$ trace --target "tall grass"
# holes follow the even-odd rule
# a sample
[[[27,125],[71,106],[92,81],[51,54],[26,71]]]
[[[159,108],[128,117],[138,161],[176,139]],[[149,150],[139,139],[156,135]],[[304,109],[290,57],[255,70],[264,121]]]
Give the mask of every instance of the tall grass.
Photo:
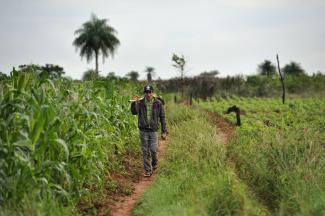
[[[251,187],[276,215],[325,215],[325,152],[324,148],[325,132],[325,105],[324,101],[317,98],[297,99],[292,99],[283,106],[280,101],[272,99],[253,99],[231,98],[233,99],[222,100],[206,103],[200,103],[199,105],[216,112],[222,113],[226,108],[235,104],[242,108],[246,114],[242,116],[243,127],[237,128],[235,137],[229,147],[229,155],[236,160],[236,166],[238,175],[245,183]],[[224,116],[234,121],[234,116]]]
[[[13,71],[10,79],[0,83],[0,196],[0,214],[12,215],[16,214],[45,215],[50,211],[51,215],[72,212],[62,206],[73,206],[80,198],[84,197],[92,191],[103,186],[105,176],[108,168],[113,167],[118,155],[137,144],[136,120],[130,114],[128,103],[128,95],[112,83],[98,82],[90,82],[78,83],[65,79],[53,81],[33,73],[21,73]],[[127,89],[131,92],[132,88]]]
[[[159,175],[154,185],[148,189],[134,211],[132,215],[230,215],[234,214],[243,215],[263,215],[267,214],[267,210],[252,196],[247,187],[238,180],[233,170],[228,165],[226,153],[226,148],[216,129],[206,118],[203,114],[194,111],[184,106],[179,105],[169,106],[167,113],[169,122],[171,123],[170,128],[169,142],[165,160],[160,165],[161,167]]]

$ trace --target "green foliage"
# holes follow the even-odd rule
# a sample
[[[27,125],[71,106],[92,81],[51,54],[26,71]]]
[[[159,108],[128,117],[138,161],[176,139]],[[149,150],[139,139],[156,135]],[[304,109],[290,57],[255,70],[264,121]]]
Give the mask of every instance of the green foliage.
[[[205,77],[212,78],[218,75],[219,74],[220,74],[218,70],[214,70],[210,71],[206,71],[199,74],[199,76]]]
[[[116,74],[114,73],[116,72],[109,72],[106,77],[108,79],[117,79],[118,78]]]
[[[101,76],[100,75],[96,73],[96,71],[92,69],[89,69],[83,73],[82,80],[84,81],[97,80],[101,78]]]
[[[28,64],[24,65],[19,65],[19,69],[18,72],[28,73],[32,72],[42,77],[44,77],[48,78],[52,80],[57,79],[61,77],[65,74],[64,69],[58,65],[50,64],[46,64],[45,66],[41,66],[36,64]]]
[[[41,67],[42,71],[47,74],[47,76],[51,79],[56,79],[62,77],[63,73],[64,75],[65,73],[63,68],[57,65],[50,64],[46,64],[46,65]]]
[[[181,79],[183,79],[185,74],[185,67],[186,61],[183,55],[182,56],[178,56],[178,55],[174,53],[172,57],[172,61],[174,62],[173,66],[177,69],[179,70]]]
[[[274,95],[279,94],[279,93],[281,89],[281,84],[278,77],[266,76],[260,76],[256,75],[258,76],[251,76],[247,77],[246,86],[248,86],[248,92],[254,93],[252,95],[258,96],[261,97],[265,97],[265,96],[269,97]]]
[[[273,97],[281,95],[282,89],[280,80],[278,76],[272,76],[252,75],[247,77],[239,76],[229,76],[222,78],[209,76],[209,77],[204,76],[188,77],[183,79],[177,78],[166,80],[156,81],[158,88],[165,92],[169,93],[182,91],[182,86],[183,84],[188,98],[191,93],[195,98],[205,98],[212,97],[216,95],[222,96],[223,95],[232,95],[252,97],[256,96],[263,97]],[[314,96],[324,95],[325,91],[325,75],[321,74],[317,74],[312,76],[302,75],[298,76],[292,75],[287,75],[285,78],[285,84],[287,92],[291,95]]]
[[[225,99],[219,99],[213,102],[199,103],[198,105],[210,110],[221,114],[229,107],[233,105],[239,106],[245,113],[242,117],[242,126],[236,128],[236,133],[234,138],[229,147],[229,156],[235,160],[237,172],[241,180],[251,187],[260,199],[276,214],[283,215],[323,215],[325,212],[325,194],[324,185],[325,173],[323,167],[325,160],[324,142],[325,138],[325,105],[324,100],[319,98],[297,99],[290,99],[287,104],[282,105],[280,100],[255,98],[247,99],[236,97]],[[232,122],[236,121],[234,115],[228,115],[222,114]]]
[[[19,70],[16,70],[19,72],[28,73],[32,72],[38,74],[40,74],[42,72],[41,67],[40,65],[34,64],[22,64],[24,65],[20,65],[18,66]]]
[[[5,80],[9,78],[9,76],[7,74],[3,73],[0,71],[0,81],[3,80]]]
[[[74,40],[73,45],[78,49],[80,49],[80,56],[83,57],[85,56],[88,62],[92,60],[93,57],[95,57],[96,68],[95,70],[97,74],[99,73],[98,68],[98,56],[101,54],[103,57],[103,62],[109,55],[113,56],[116,50],[120,43],[116,35],[116,30],[112,27],[107,24],[107,19],[99,19],[92,13],[91,19],[83,24],[82,28],[75,31],[76,36],[78,37]]]
[[[29,214],[25,211],[29,211],[34,215],[46,215],[48,211],[52,210],[51,215],[60,214],[67,211],[64,206],[73,206],[75,202],[91,193],[91,188],[101,188],[106,174],[119,160],[116,155],[124,152],[129,148],[134,149],[137,139],[136,119],[130,114],[128,101],[130,93],[135,90],[129,84],[118,81],[75,82],[65,79],[58,79],[54,81],[47,79],[42,79],[35,73],[22,73],[14,70],[6,83],[0,83],[0,203],[0,214]]]
[[[216,128],[207,120],[203,114],[189,108],[179,105],[175,105],[170,108],[170,104],[167,112],[171,123],[169,136],[170,140],[167,151],[165,160],[161,165],[161,169],[158,177],[154,185],[148,189],[134,210],[133,215],[231,215],[235,214],[242,215],[267,215],[267,210],[255,200],[250,194],[246,186],[237,180],[234,171],[228,165],[226,151],[226,147],[217,133]]]
[[[139,74],[137,71],[130,71],[127,75],[126,73],[127,78],[128,76],[130,80],[133,81],[137,81],[138,80]]]
[[[292,61],[291,62],[283,67],[282,71],[283,71],[285,75],[305,75],[305,71],[304,70],[299,63]]]
[[[265,60],[265,61],[258,65],[258,73],[261,75],[271,76],[276,74],[276,68],[274,64],[270,61],[269,60]]]
[[[195,114],[195,111],[187,108],[184,106],[180,106],[176,108],[175,106],[172,106],[172,111],[170,112],[168,112],[168,121],[171,125],[175,125],[180,123],[184,121],[189,121],[187,120],[192,119]]]

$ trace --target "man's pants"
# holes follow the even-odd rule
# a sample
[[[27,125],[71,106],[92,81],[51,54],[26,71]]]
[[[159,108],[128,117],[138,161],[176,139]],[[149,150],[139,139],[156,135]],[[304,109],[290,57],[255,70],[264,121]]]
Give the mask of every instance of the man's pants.
[[[152,168],[158,165],[158,157],[157,153],[158,149],[158,132],[150,132],[140,131],[141,149],[142,147],[143,157],[144,169],[146,173],[152,173]]]

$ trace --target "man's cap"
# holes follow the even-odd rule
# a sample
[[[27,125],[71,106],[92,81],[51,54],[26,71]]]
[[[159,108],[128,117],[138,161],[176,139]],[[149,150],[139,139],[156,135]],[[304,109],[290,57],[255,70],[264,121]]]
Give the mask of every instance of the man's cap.
[[[144,92],[149,91],[153,91],[154,90],[152,86],[151,85],[148,85],[144,86]]]

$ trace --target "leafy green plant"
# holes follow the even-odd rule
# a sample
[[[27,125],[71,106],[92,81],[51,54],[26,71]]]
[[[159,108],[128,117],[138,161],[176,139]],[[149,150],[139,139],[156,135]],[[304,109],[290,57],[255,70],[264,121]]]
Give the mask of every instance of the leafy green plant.
[[[242,126],[236,128],[236,133],[234,138],[229,147],[228,153],[230,157],[236,160],[236,169],[239,176],[273,212],[280,214],[319,215],[324,214],[325,208],[325,192],[323,187],[325,176],[323,169],[325,154],[324,148],[325,132],[324,128],[325,105],[324,100],[317,98],[291,98],[288,104],[282,105],[280,101],[276,99],[250,98],[245,99],[235,98],[229,98],[211,102],[197,102],[197,105],[214,112],[219,113],[232,122],[236,122],[234,116],[226,115],[222,113],[230,106],[235,104],[240,107],[245,114],[242,117]]]
[[[36,214],[45,214],[47,205],[52,205],[58,209],[57,214],[63,210],[63,205],[73,206],[82,196],[90,193],[93,189],[103,187],[104,178],[111,163],[116,154],[122,154],[128,148],[134,148],[137,143],[136,119],[132,117],[129,109],[128,98],[131,92],[135,90],[131,85],[104,81],[78,83],[63,78],[52,81],[37,73],[29,72],[21,73],[14,70],[10,78],[1,84],[0,93],[0,186],[0,204],[3,211],[13,214],[12,209],[18,214],[24,212],[28,204]],[[52,203],[41,202],[45,199]],[[30,201],[25,200],[29,194]],[[120,91],[119,86],[124,86]]]

